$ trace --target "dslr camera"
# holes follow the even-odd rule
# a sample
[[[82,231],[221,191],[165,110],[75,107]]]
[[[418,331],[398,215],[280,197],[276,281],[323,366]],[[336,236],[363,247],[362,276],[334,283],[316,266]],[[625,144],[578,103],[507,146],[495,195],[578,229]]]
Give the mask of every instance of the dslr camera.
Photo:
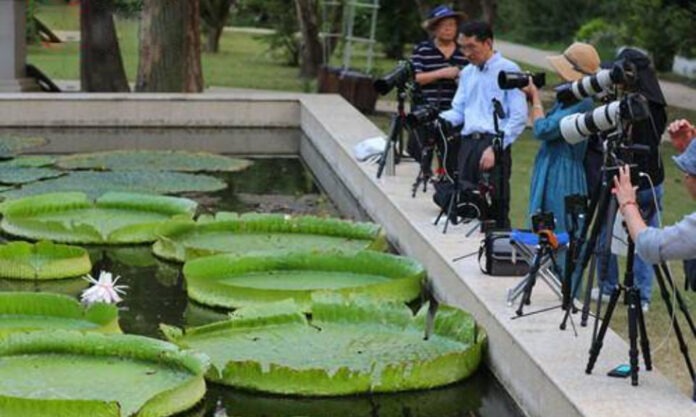
[[[498,75],[498,84],[499,88],[506,90],[526,87],[529,83],[529,78],[531,77],[533,84],[538,88],[543,87],[546,83],[546,74],[543,72],[531,73],[533,72],[516,72],[500,71]]]

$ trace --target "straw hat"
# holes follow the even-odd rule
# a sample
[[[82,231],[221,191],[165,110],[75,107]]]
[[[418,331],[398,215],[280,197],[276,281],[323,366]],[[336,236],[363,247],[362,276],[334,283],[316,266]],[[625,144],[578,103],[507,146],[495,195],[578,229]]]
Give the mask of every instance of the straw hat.
[[[469,17],[464,13],[455,11],[445,5],[441,5],[434,8],[430,11],[426,20],[422,24],[422,28],[426,30],[431,31],[442,19],[449,18],[455,18],[458,24]]]
[[[562,55],[552,56],[546,58],[559,75],[567,81],[575,81],[587,75],[595,74],[600,68],[600,59],[598,53],[592,45],[579,42],[575,42],[565,50]]]

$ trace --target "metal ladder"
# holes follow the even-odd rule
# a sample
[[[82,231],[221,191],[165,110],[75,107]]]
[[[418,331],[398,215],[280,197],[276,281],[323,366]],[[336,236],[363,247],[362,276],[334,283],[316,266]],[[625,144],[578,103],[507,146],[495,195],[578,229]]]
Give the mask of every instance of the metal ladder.
[[[353,48],[354,43],[367,44],[366,63],[365,72],[369,74],[372,69],[375,53],[374,48],[376,43],[375,36],[378,11],[380,7],[379,0],[343,0],[326,0],[322,2],[322,21],[323,29],[320,35],[323,41],[324,48],[323,55],[324,64],[327,65],[329,60],[329,39],[334,38],[342,40],[343,46],[343,50],[342,69],[347,70],[351,68],[351,61],[354,53]],[[356,36],[354,32],[356,13],[356,9],[368,9],[370,12],[370,30],[369,37],[364,37]],[[331,7],[343,7],[342,33],[330,33],[328,14]]]

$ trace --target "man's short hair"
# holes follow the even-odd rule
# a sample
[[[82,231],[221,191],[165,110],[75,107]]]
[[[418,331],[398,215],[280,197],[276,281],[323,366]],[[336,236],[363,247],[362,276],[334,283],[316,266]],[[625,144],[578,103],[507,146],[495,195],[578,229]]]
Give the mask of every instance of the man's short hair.
[[[488,23],[480,21],[468,21],[461,24],[459,28],[459,33],[463,35],[468,37],[475,36],[478,41],[482,42],[489,39],[494,40],[493,32],[491,27]]]

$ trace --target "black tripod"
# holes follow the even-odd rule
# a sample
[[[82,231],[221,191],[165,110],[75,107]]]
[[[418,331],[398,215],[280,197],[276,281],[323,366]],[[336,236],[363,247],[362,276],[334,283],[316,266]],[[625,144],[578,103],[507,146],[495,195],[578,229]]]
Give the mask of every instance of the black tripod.
[[[531,304],[531,293],[536,283],[537,275],[546,259],[550,260],[552,269],[554,273],[558,274],[558,267],[554,253],[558,248],[558,242],[556,237],[551,230],[542,230],[537,232],[538,240],[537,249],[531,266],[528,274],[525,280],[525,284],[521,295],[521,299],[516,314],[519,318],[524,315],[523,309],[525,305]],[[535,314],[548,310],[546,309],[527,314]]]
[[[653,266],[655,274],[660,290],[661,296],[664,301],[671,319],[671,323],[678,341],[679,348],[683,356],[693,383],[692,401],[696,401],[696,373],[688,351],[688,348],[675,313],[673,309],[672,301],[676,300],[679,308],[686,320],[694,337],[696,337],[696,326],[679,291],[675,285],[668,266],[663,262],[658,265]],[[666,280],[673,292],[670,294],[665,281]]]
[[[493,170],[495,184],[493,188],[494,193],[497,197],[493,203],[492,217],[495,221],[497,228],[505,228],[507,224],[504,207],[506,206],[504,189],[505,185],[503,162],[503,148],[504,132],[499,129],[499,119],[504,118],[505,114],[502,105],[499,100],[493,97],[493,119],[495,132],[492,139],[492,146],[495,160],[495,164]],[[450,221],[455,224],[457,217],[454,211],[459,205],[461,197],[461,191],[462,173],[458,173],[453,181],[454,187],[446,209],[441,210],[434,223],[437,226],[442,215],[446,214],[447,221],[443,229],[443,233],[447,233],[447,228]],[[488,223],[483,219],[479,218],[479,224],[483,225]],[[486,216],[490,215],[491,211],[487,210]],[[474,229],[467,233],[467,236],[471,234]]]
[[[615,308],[621,294],[624,293],[628,306],[629,356],[629,360],[631,371],[631,385],[638,386],[638,337],[640,337],[640,345],[646,370],[652,370],[652,362],[650,352],[650,348],[641,302],[639,289],[635,286],[633,273],[634,253],[634,242],[629,238],[628,243],[627,266],[623,285],[620,284],[612,291],[605,315],[598,333],[591,346],[589,358],[585,372],[590,375],[602,347],[604,338],[608,328]],[[597,302],[601,305],[601,296]]]
[[[444,173],[444,179],[451,181],[453,180],[449,173],[448,160],[451,156],[449,154],[449,145],[451,137],[444,132],[451,132],[451,127],[437,117],[429,124],[427,134],[433,135],[423,141],[418,128],[412,128],[413,138],[418,141],[421,146],[420,158],[419,162],[420,168],[415,181],[412,186],[412,197],[415,197],[419,187],[422,183],[423,188],[423,192],[427,192],[427,185],[431,180],[433,176],[432,167],[433,157],[437,155],[438,161],[440,168]]]
[[[385,144],[385,147],[380,157],[376,176],[379,180],[386,166],[387,168],[387,175],[391,176],[395,175],[395,169],[394,165],[399,162],[401,156],[401,152],[403,141],[403,131],[406,126],[405,101],[407,93],[406,86],[399,84],[397,87],[397,112],[391,116],[390,127],[388,137]]]

